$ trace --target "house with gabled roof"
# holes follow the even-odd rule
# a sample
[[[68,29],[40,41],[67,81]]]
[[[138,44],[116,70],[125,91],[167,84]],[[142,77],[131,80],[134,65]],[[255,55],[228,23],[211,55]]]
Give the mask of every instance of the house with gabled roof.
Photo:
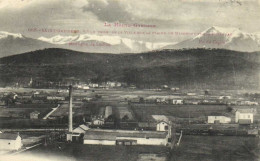
[[[5,151],[5,150],[8,151],[17,150],[21,149],[22,145],[22,140],[19,134],[18,132],[18,134],[8,133],[0,133],[0,150]]]
[[[244,125],[252,124],[254,121],[254,113],[253,109],[238,109],[235,114],[235,122],[239,124]]]

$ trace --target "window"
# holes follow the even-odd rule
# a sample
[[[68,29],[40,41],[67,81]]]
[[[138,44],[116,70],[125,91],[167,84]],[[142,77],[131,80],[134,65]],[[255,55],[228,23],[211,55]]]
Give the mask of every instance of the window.
[[[165,130],[168,130],[168,126],[165,126]]]

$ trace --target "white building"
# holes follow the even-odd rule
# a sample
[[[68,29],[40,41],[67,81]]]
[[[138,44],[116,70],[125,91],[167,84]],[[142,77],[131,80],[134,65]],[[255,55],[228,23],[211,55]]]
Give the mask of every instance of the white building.
[[[178,100],[173,100],[172,103],[176,105],[179,105],[184,104],[183,100],[177,99]]]
[[[19,134],[5,133],[0,133],[0,150],[5,151],[17,150],[21,149],[22,145],[21,136],[20,138]]]
[[[231,99],[231,96],[220,96],[219,99]]]
[[[47,96],[47,100],[57,100],[64,101],[65,99],[65,97],[61,96]]]
[[[245,101],[245,105],[252,105],[250,106],[255,105],[259,105],[258,102],[249,101]]]
[[[169,129],[169,123],[168,123],[165,121],[160,121],[162,122],[158,122],[156,126],[156,131],[168,131]]]
[[[254,120],[253,117],[253,112],[252,112],[249,110],[237,110],[235,116],[235,122],[241,124],[252,124]]]
[[[99,118],[95,118],[93,119],[92,120],[92,125],[103,125],[104,123],[104,119]]]
[[[95,83],[90,83],[89,86],[93,88],[98,88],[99,86],[99,84]]]
[[[82,89],[86,90],[90,89],[89,86],[82,86]]]
[[[211,124],[217,123],[226,124],[231,122],[231,118],[224,116],[208,116],[208,123]]]
[[[83,139],[83,144],[102,145],[116,145],[116,133],[111,132],[95,131],[90,130],[86,132]]]
[[[109,82],[111,81],[107,82],[108,87],[116,87],[116,82]]]

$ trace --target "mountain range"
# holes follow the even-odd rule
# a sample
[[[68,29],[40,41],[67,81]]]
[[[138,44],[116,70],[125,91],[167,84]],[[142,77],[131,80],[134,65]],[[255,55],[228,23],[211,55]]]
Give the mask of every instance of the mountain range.
[[[36,39],[28,37],[24,35],[0,31],[0,57],[4,57],[8,56],[42,49],[47,48],[61,48],[73,50],[78,51],[94,53],[111,53],[115,54],[126,53],[138,53],[156,50],[167,49],[181,49],[185,48],[189,49],[194,48],[216,48],[247,52],[260,51],[260,33],[249,33],[243,32],[236,28],[226,28],[213,26],[209,28],[197,35],[195,35],[191,38],[177,43],[175,42],[156,42],[158,43],[139,41],[121,37],[119,36],[102,36],[98,35],[84,34],[72,36],[66,36],[58,35],[48,38],[42,36]]]
[[[162,48],[167,49],[173,49],[192,48],[218,48],[231,50],[248,52],[259,51],[260,49],[260,33],[249,33],[243,32],[240,30],[236,28],[226,28],[213,26],[202,32],[198,35],[194,37],[181,42],[174,45],[168,45]]]
[[[0,86],[6,86],[13,85],[18,82],[20,84],[28,84],[31,78],[47,81],[54,82],[69,78],[76,78],[83,82],[89,81],[94,82],[117,81],[135,85],[141,88],[157,88],[165,84],[171,87],[198,89],[259,89],[260,85],[260,52],[240,52],[222,49],[191,49],[173,50],[169,49],[138,54],[101,54],[79,52],[71,50],[54,48],[39,50],[12,56],[0,58],[0,73],[1,77],[0,82]]]

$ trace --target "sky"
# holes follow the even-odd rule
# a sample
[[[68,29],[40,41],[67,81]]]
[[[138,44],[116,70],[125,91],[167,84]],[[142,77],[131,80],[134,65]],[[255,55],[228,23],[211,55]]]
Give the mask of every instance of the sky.
[[[85,31],[123,31],[168,32],[186,32],[195,33],[200,32],[212,26],[229,27],[233,27],[238,28],[243,31],[252,33],[256,32],[260,32],[260,0],[0,0],[0,31],[5,31],[15,33],[21,33],[27,36],[37,38],[41,36],[50,37],[57,35],[71,35],[80,33],[72,33],[40,32],[42,31],[33,32],[28,30],[33,28],[42,29],[56,29],[79,30],[81,35]],[[187,39],[187,36],[176,36],[168,34],[164,35],[119,34],[119,36],[138,40],[156,42],[176,42]],[[128,24],[135,24],[156,25],[152,28],[144,27],[114,27],[113,23]],[[105,26],[105,23],[113,25],[111,27]]]

